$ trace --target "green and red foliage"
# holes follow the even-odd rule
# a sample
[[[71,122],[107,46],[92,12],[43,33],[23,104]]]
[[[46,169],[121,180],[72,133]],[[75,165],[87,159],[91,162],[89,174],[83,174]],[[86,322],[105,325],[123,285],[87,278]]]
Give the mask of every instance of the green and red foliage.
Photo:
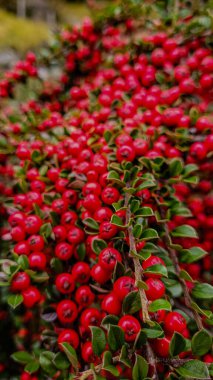
[[[126,1],[106,9],[104,17],[93,22],[88,19],[79,27],[67,27],[57,35],[54,43],[37,58],[31,53],[4,76],[0,83],[1,107],[0,163],[1,177],[1,249],[0,378],[13,380],[74,379],[85,380],[124,379],[210,379],[212,372],[211,336],[213,288],[210,284],[210,253],[213,247],[212,225],[213,197],[211,193],[213,138],[212,129],[213,125],[212,110],[213,59],[210,38],[211,16],[207,13],[193,17],[191,8],[186,9],[183,1],[180,9],[167,4],[164,9],[159,1],[155,4]],[[44,67],[50,74],[49,79],[42,78]],[[59,74],[57,78],[50,76],[55,66]]]

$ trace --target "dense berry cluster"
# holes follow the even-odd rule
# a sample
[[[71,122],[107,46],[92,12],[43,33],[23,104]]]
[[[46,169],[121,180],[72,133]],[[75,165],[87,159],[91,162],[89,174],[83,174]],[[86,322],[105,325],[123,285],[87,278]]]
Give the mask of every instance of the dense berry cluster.
[[[145,35],[134,28],[134,20],[128,19],[125,23],[107,24],[99,31],[88,18],[82,26],[63,30],[58,38],[58,46],[50,54],[60,55],[62,72],[60,79],[42,80],[35,56],[31,53],[0,81],[0,94],[3,99],[0,166],[2,179],[0,186],[5,201],[0,210],[2,219],[7,220],[2,226],[1,277],[3,310],[0,315],[3,327],[8,319],[15,338],[8,352],[17,363],[16,373],[11,372],[10,360],[2,354],[0,372],[4,378],[25,380],[52,379],[169,379],[194,377],[196,372],[199,378],[210,378],[212,357],[210,329],[212,322],[211,303],[213,291],[210,282],[210,252],[213,247],[211,230],[213,226],[211,184],[213,142],[211,109],[213,76],[213,55],[203,36],[186,40],[181,32],[176,35],[160,31]],[[23,101],[17,98],[16,89],[22,87],[29,92],[29,83],[37,89],[34,98]]]

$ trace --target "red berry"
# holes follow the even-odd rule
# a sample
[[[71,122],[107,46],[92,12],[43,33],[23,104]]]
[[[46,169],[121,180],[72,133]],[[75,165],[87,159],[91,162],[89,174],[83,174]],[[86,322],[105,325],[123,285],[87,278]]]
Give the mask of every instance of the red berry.
[[[149,279],[145,281],[148,288],[149,289],[145,290],[148,300],[155,300],[161,298],[165,293],[165,286],[161,280],[152,278],[149,278]]]
[[[101,251],[100,255],[99,256],[99,263],[103,269],[108,270],[106,271],[111,271],[113,270],[115,266],[117,261],[122,261],[122,259],[121,255],[116,249],[108,247]]]
[[[75,349],[77,349],[79,345],[79,337],[75,330],[69,329],[65,329],[59,334],[58,339],[58,341],[59,349],[63,351],[63,348],[61,347],[61,343],[65,343],[64,342],[68,343]]]
[[[139,332],[141,328],[140,324],[136,318],[130,315],[125,315],[119,320],[118,325],[118,326],[122,328],[125,334],[125,339],[127,342],[131,342],[135,341],[136,337]]]
[[[15,292],[26,290],[30,285],[30,278],[28,274],[24,272],[18,272],[13,276],[11,284],[11,290]]]
[[[71,323],[77,318],[78,314],[77,306],[76,305],[73,301],[69,300],[63,300],[59,302],[56,309],[57,315],[59,320],[62,324]]]
[[[60,242],[62,243],[58,243],[55,248],[55,253],[56,257],[57,257],[61,260],[69,260],[73,253],[73,246],[65,242]]]
[[[64,294],[68,294],[72,292],[75,288],[75,280],[73,276],[71,274],[67,273],[62,273],[58,275],[57,275],[55,283],[57,289],[60,293]]]
[[[165,329],[169,334],[173,334],[173,332],[177,332],[181,333],[186,327],[186,322],[185,318],[179,313],[177,312],[169,312],[166,317],[165,320],[164,325]]]
[[[120,301],[122,302],[125,297],[128,293],[133,291],[136,290],[135,284],[135,280],[133,278],[125,276],[122,276],[114,282],[113,288],[114,292]]]
[[[90,268],[88,264],[84,262],[82,262],[78,261],[80,262],[75,263],[73,267],[72,268],[72,273],[73,277],[76,282],[81,284],[86,283],[87,283],[90,277]]]
[[[37,303],[40,301],[41,295],[38,289],[34,286],[31,286],[22,292],[23,298],[23,303],[27,308],[31,308],[32,307]]]
[[[101,305],[102,310],[106,311],[108,314],[119,315],[121,312],[121,304],[119,299],[115,293],[113,292],[110,293],[104,297],[104,298]]]

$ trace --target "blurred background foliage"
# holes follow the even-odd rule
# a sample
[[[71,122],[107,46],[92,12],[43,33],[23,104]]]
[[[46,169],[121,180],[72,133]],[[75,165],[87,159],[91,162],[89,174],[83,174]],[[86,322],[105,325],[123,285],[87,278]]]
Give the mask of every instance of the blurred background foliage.
[[[85,1],[48,0],[0,0],[0,66],[9,65],[28,50],[37,48],[50,39],[52,34],[61,24],[68,23],[77,23],[90,14],[89,8]]]
[[[179,9],[179,16],[182,11],[181,17],[187,17],[193,9],[194,15],[202,13],[208,17],[201,18],[199,22],[204,25],[197,25],[196,20],[194,27],[199,29],[206,26],[211,29],[213,17],[213,0],[151,0],[147,1],[141,0],[82,0],[78,1],[68,0],[0,0],[0,68],[7,68],[12,65],[18,58],[22,57],[27,50],[31,49],[35,50],[46,42],[50,40],[54,32],[57,31],[62,24],[71,24],[80,23],[82,19],[89,15],[96,19],[101,24],[110,18],[119,17],[127,11],[135,17],[142,14],[156,20],[159,15],[167,22],[168,17],[168,25],[176,21],[175,8]]]

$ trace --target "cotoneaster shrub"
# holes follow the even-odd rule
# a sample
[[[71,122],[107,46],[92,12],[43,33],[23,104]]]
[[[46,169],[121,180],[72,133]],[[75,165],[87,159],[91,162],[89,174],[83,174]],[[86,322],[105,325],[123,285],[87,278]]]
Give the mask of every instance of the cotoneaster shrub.
[[[132,2],[122,2],[119,8],[108,8],[103,18],[93,24],[88,18],[80,27],[69,27],[62,30],[57,36],[54,44],[37,59],[33,53],[29,53],[24,61],[19,62],[0,82],[1,107],[1,221],[1,331],[0,378],[13,380],[74,379],[102,380],[107,379],[210,379],[212,372],[211,336],[213,291],[210,272],[210,252],[212,248],[213,204],[211,189],[213,140],[211,111],[213,74],[213,59],[210,41],[211,18],[207,15],[192,17],[185,7],[164,9],[157,2],[152,11],[148,2],[141,7]],[[59,78],[42,79],[41,72],[42,65],[50,69],[53,64],[61,73]]]

